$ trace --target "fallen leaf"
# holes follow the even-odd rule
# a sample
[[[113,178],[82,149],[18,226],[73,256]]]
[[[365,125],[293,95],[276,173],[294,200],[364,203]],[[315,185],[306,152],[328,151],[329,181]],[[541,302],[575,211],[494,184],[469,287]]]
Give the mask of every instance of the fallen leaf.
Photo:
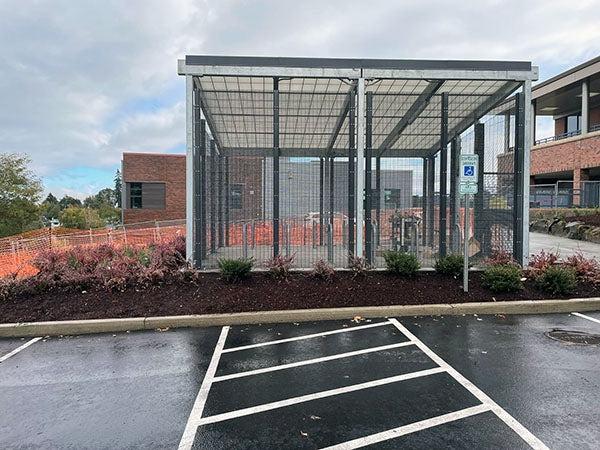
[[[308,433],[306,433],[302,431],[300,432],[302,436],[307,437],[308,435]]]
[[[310,419],[313,420],[321,420],[321,417],[314,415],[310,415]]]
[[[357,315],[358,316],[355,316],[352,320],[352,322],[359,323],[364,320],[366,320],[362,317]]]
[[[161,332],[165,332],[169,330],[169,327],[164,327],[166,328],[157,328],[156,331]]]

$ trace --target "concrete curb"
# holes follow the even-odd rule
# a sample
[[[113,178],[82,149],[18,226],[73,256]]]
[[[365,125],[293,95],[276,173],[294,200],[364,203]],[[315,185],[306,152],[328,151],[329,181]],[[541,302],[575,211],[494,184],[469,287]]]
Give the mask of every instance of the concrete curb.
[[[356,316],[367,318],[375,318],[400,316],[480,314],[528,314],[578,312],[600,310],[600,297],[583,299],[488,302],[478,302],[454,304],[374,306],[370,307],[333,308],[217,314],[115,319],[100,319],[0,324],[0,337],[22,337],[58,335],[70,335],[157,329],[162,328],[202,327],[287,322],[297,322],[350,319]]]

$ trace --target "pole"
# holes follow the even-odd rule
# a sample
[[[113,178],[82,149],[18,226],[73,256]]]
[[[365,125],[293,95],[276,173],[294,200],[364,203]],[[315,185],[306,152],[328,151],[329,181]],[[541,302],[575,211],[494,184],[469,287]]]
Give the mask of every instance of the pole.
[[[464,252],[463,257],[464,261],[463,266],[463,290],[466,294],[468,292],[468,288],[469,254],[468,250],[469,246],[469,236],[470,222],[469,211],[470,195],[466,193],[465,198],[465,213],[464,236],[463,240]]]

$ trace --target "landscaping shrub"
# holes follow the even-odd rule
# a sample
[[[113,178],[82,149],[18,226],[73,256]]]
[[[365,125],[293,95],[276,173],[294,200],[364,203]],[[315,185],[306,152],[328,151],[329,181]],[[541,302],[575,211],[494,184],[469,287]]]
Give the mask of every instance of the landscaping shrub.
[[[370,268],[365,258],[357,256],[350,254],[348,258],[348,267],[353,273],[353,278],[359,275],[364,276]]]
[[[565,266],[570,267],[574,270],[578,278],[583,281],[589,281],[596,282],[600,281],[600,263],[594,258],[585,258],[582,253],[579,252],[565,259]]]
[[[558,260],[558,254],[550,252],[545,252],[543,249],[539,254],[531,256],[529,263],[529,267],[535,277],[536,276],[542,273],[547,269],[552,266],[556,264]]]
[[[245,279],[249,276],[254,263],[253,258],[246,258],[230,259],[224,258],[218,260],[218,266],[222,277],[225,281],[232,282],[238,282]]]
[[[513,255],[509,252],[502,250],[498,250],[492,252],[491,256],[484,261],[484,264],[488,266],[501,265],[518,265],[518,263],[514,260]]]
[[[513,264],[504,264],[502,265],[493,265],[486,268],[482,275],[482,281],[484,286],[494,292],[514,292],[523,289],[522,276],[522,272],[520,268]]]
[[[437,273],[444,275],[452,276],[456,278],[461,277],[463,272],[464,261],[464,257],[459,254],[451,254],[444,257],[439,258],[436,262],[434,267]]]
[[[296,255],[286,256],[278,255],[265,261],[264,265],[268,270],[269,274],[273,277],[279,279],[285,279],[289,277],[290,273]]]
[[[549,267],[537,276],[535,282],[537,287],[545,292],[552,294],[568,295],[575,290],[577,282],[575,270],[570,267],[557,265]]]
[[[389,250],[382,253],[388,270],[391,273],[407,277],[414,277],[420,267],[420,264],[416,256],[410,253]]]
[[[185,241],[183,237],[177,237],[171,241],[142,247],[119,247],[108,244],[103,244],[93,247],[76,247],[66,250],[51,250],[40,252],[31,263],[39,272],[26,283],[38,292],[59,287],[66,290],[85,289],[94,286],[98,286],[113,290],[123,290],[129,286],[146,287],[152,284],[161,283],[180,276],[186,265],[185,254]]]
[[[312,272],[311,273],[312,276],[325,280],[330,280],[335,276],[335,271],[332,265],[328,262],[322,259],[319,259],[314,263]]]

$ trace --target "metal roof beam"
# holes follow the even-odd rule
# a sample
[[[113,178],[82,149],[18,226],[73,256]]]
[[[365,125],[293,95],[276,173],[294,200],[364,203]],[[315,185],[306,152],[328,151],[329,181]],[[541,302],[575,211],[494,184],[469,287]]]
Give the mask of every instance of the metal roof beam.
[[[332,148],[333,148],[338,137],[346,117],[348,115],[351,96],[354,95],[356,88],[356,82],[353,82],[350,88],[346,94],[343,105],[337,118],[335,126],[328,143],[326,152],[330,152]]]
[[[250,147],[229,147],[222,150],[222,156],[239,157],[272,157],[272,149],[268,148]],[[326,148],[280,148],[280,156],[291,158],[320,158],[325,154]],[[415,158],[428,157],[435,153],[427,149],[387,149],[383,157],[398,158]],[[348,149],[344,148],[335,148],[330,151],[329,155],[338,158],[343,158],[348,156]]]
[[[213,118],[206,104],[206,100],[203,94],[202,88],[200,83],[197,77],[194,77],[194,84],[198,93],[200,101],[200,105],[212,136],[216,143],[218,152],[220,153],[223,147],[222,142],[220,137],[216,131],[215,123]]]
[[[477,108],[475,110],[471,116],[464,119],[451,129],[448,134],[448,142],[461,134],[473,124],[496,106],[518,88],[521,84],[516,84],[513,80],[505,84],[493,95],[487,99]],[[435,151],[439,150],[439,142],[431,149]]]
[[[378,156],[381,156],[386,149],[392,147],[398,140],[403,131],[412,123],[427,106],[431,99],[444,83],[444,79],[439,81],[429,82],[429,83],[404,115],[392,130],[379,147],[378,152]]]

